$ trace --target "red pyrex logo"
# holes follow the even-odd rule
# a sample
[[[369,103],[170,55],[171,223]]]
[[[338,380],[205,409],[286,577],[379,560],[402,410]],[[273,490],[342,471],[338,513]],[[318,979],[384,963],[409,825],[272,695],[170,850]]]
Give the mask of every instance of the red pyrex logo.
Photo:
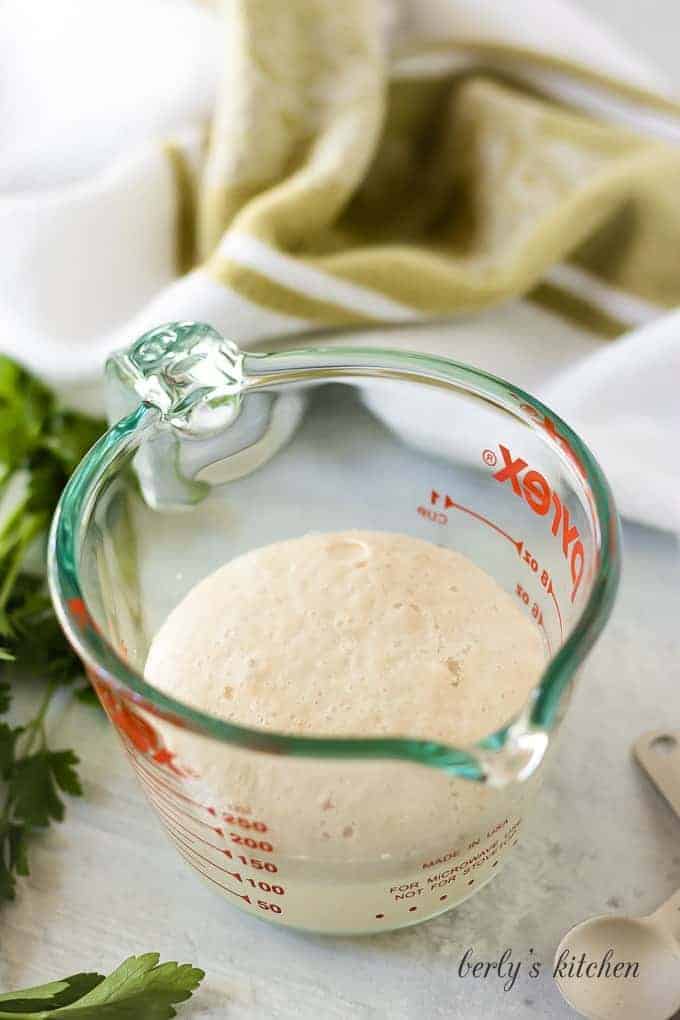
[[[574,601],[583,577],[585,562],[585,553],[579,530],[571,521],[569,511],[543,475],[538,471],[531,469],[527,471],[528,463],[523,458],[514,457],[506,446],[499,444],[499,448],[503,461],[503,466],[493,474],[493,478],[500,483],[510,482],[513,492],[525,501],[534,513],[540,516],[547,516],[552,513],[551,531],[554,536],[559,537],[563,555],[568,564],[572,583],[571,601]]]

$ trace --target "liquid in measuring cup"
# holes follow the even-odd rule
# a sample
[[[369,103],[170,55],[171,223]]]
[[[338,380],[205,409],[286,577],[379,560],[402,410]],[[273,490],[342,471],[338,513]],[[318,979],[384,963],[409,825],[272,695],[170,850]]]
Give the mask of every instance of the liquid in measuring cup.
[[[471,744],[503,725],[523,707],[545,664],[544,640],[536,621],[494,579],[461,554],[403,534],[351,531],[309,535],[256,549],[229,562],[195,586],[169,615],[152,642],[144,675],[151,683],[183,702],[236,723],[290,734],[343,737],[412,737],[459,746]],[[215,743],[155,720],[146,720],[158,753],[136,755],[134,734],[129,746],[137,772],[180,853],[212,884],[244,909],[296,927],[339,932],[377,931],[422,920],[463,900],[493,875],[503,855],[517,842],[525,800],[533,794],[533,781],[502,792],[422,766],[406,762],[279,757]]]

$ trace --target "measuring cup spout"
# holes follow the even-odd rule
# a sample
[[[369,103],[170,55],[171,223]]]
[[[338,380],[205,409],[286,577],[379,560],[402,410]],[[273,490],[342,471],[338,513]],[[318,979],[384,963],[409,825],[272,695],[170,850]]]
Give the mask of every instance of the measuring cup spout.
[[[551,738],[546,730],[531,727],[527,728],[523,722],[519,722],[510,727],[506,740],[500,748],[481,752],[480,759],[486,781],[491,787],[502,788],[514,783],[521,783],[533,776],[545,757]]]

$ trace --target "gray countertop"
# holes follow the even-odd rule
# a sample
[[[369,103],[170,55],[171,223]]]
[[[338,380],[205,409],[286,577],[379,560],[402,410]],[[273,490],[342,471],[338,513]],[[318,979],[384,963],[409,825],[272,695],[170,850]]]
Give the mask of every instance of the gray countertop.
[[[371,938],[316,937],[274,928],[239,913],[215,897],[185,865],[162,834],[107,722],[83,704],[62,704],[51,719],[59,745],[75,747],[84,761],[85,799],[70,803],[66,823],[34,844],[32,878],[22,884],[17,902],[3,911],[0,932],[0,988],[27,986],[83,968],[115,966],[127,953],[157,950],[166,958],[198,963],[209,975],[198,998],[183,1016],[243,1020],[265,1017],[390,1018],[560,1018],[574,1015],[555,989],[550,970],[555,948],[567,927],[591,914],[609,911],[647,913],[680,885],[680,823],[633,763],[629,748],[638,734],[680,721],[680,629],[678,625],[680,551],[676,537],[634,526],[626,526],[623,585],[612,620],[588,661],[569,711],[536,808],[519,847],[497,879],[453,912],[418,927]],[[494,961],[508,948],[523,967],[509,992],[498,978],[460,977],[458,967],[468,948],[476,961]],[[544,965],[538,979],[528,977],[532,959]],[[33,697],[29,684],[17,702]]]

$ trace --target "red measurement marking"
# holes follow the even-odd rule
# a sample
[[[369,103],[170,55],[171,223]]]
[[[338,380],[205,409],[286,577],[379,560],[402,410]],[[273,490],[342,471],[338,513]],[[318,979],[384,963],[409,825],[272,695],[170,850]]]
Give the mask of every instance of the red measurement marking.
[[[421,505],[417,509],[417,513],[421,516],[437,524],[442,525],[448,524],[448,519],[447,515],[440,511],[432,510]]]
[[[266,892],[272,892],[276,895],[285,895],[285,887],[280,884],[272,884],[262,879],[253,878],[247,875],[243,879],[240,874],[218,864],[212,859],[200,854],[191,843],[181,837],[168,826],[164,826],[168,835],[174,845],[183,847],[200,859],[214,868],[243,882],[248,882],[254,888],[258,888]],[[248,859],[239,855],[230,867],[234,868],[239,866],[236,861],[240,862],[244,867],[252,869],[254,859]],[[269,864],[266,874],[270,875],[275,874],[279,871],[272,862],[259,862]],[[215,848],[218,852],[223,853],[219,848]]]
[[[552,586],[552,582],[551,582],[548,590],[550,595],[553,601],[557,614],[559,622],[561,639],[563,639],[564,635],[564,631],[562,617],[558,601]]]
[[[222,815],[223,821],[228,824],[232,824],[245,829],[257,832],[264,833],[268,831],[268,827],[264,822],[245,818],[227,811]]]
[[[187,770],[179,768],[174,762],[175,755],[163,746],[161,736],[152,725],[135,710],[129,699],[122,696],[95,674],[90,673],[90,678],[104,708],[122,740],[128,740],[137,751],[161,765],[182,779],[190,774]]]
[[[152,788],[150,784],[146,784],[143,778],[138,772],[143,789],[147,797],[162,818],[166,819],[168,817],[183,830],[202,842],[223,852],[222,848],[216,847],[213,844],[199,836],[182,824],[169,809],[177,806],[165,800],[160,799],[158,792]],[[201,825],[206,824],[183,812],[179,812],[185,817]],[[219,835],[224,836],[223,830],[206,826],[211,831],[215,832]],[[132,766],[136,769],[135,762]],[[164,809],[167,814],[164,814]]]
[[[136,770],[142,784],[147,786],[147,794],[150,790],[159,798],[160,802],[167,806],[171,806],[183,816],[196,824],[207,828],[211,831],[223,836],[223,830],[210,825],[188,812],[183,811],[182,808],[175,804],[173,800],[167,800],[170,795],[155,787],[149,777],[148,778],[137,765]]]
[[[84,602],[81,598],[74,597],[67,600],[67,605],[78,626],[83,629],[89,626],[96,629],[91,616]]]
[[[165,829],[169,831],[174,827],[179,830],[187,836],[206,846],[210,847],[218,852],[225,853],[223,849],[210,842],[186,827],[168,811],[164,811],[151,797],[148,797],[154,807],[159,815]]]
[[[147,791],[146,796],[156,810],[166,829],[173,825],[187,835],[206,845],[210,846],[216,849],[220,849],[213,844],[199,836],[181,822],[168,810],[166,806],[155,801]]]
[[[522,540],[515,540],[510,534],[500,527],[493,521],[468,507],[464,506],[451,500],[450,506],[463,512],[477,519],[486,524],[513,544],[517,550],[520,557],[522,550],[524,544]]]
[[[567,438],[560,433],[552,419],[529,404],[524,403],[520,405],[520,409],[526,411],[533,420],[547,432],[554,441],[558,443],[570,459],[582,477],[587,480],[587,474],[584,466],[579,457],[573,449]]]
[[[179,805],[173,803],[172,806],[179,814],[195,824],[205,828],[223,837],[224,833],[223,830],[217,827],[211,825],[196,817],[192,814],[183,810]],[[154,793],[160,798],[163,803],[168,804],[167,800],[163,800],[163,798],[159,791],[154,789]],[[150,782],[148,788],[152,788]]]
[[[124,746],[124,750],[128,757],[143,787],[146,789],[146,784],[152,785],[152,780],[150,774],[141,766],[141,761],[130,747],[123,742]],[[165,792],[174,798],[177,794],[175,790],[171,787],[166,787]],[[157,776],[153,779],[157,782]]]
[[[151,797],[148,798],[156,809],[163,823],[164,828],[169,832],[174,831],[172,828],[173,825],[182,832],[189,836],[200,843],[226,855],[227,851],[223,848],[219,847],[190,830],[175,818],[174,818],[170,812],[164,813],[160,806],[153,801]]]
[[[160,778],[168,779],[168,768],[172,775],[181,780],[189,778],[198,778],[198,776],[185,768],[179,768],[173,764],[174,753],[162,747],[152,754],[147,752],[146,748],[140,748],[137,743],[133,740],[128,732],[118,728],[119,736],[125,745],[137,752],[144,755],[143,760],[152,772]],[[156,766],[164,766],[159,768]]]
[[[183,838],[170,827],[167,825],[166,830],[168,836],[175,846],[184,848],[189,851],[201,860],[219,870],[228,871],[228,869],[223,868],[216,864],[210,859],[199,853],[189,841]]]
[[[522,584],[516,583],[516,593],[523,603],[529,610],[533,619],[537,622],[538,626],[543,629],[550,654],[552,654],[552,648],[550,639],[544,622],[542,610],[537,602],[531,602],[531,598],[528,591],[524,588]],[[557,602],[553,593],[553,598],[557,611],[561,634],[563,637],[562,621]],[[550,585],[549,589],[552,594],[552,586]]]
[[[548,650],[549,653],[552,657],[552,647],[549,635],[545,626],[543,619],[541,619],[540,623],[540,627],[543,629]]]
[[[250,837],[245,837],[230,830],[229,835],[232,843],[238,845],[244,846],[250,849],[256,849],[266,853],[270,853],[274,851],[274,846],[268,841],[262,840],[258,841]]]
[[[168,835],[177,848],[182,846],[193,854],[198,858],[217,870],[233,876],[233,871],[223,867],[201,854],[193,847],[181,840],[174,834],[168,830]]]
[[[252,901],[248,895],[239,893],[213,878],[186,858],[182,852],[178,850],[180,854],[187,863],[206,879],[216,885],[223,890],[237,897],[242,899],[252,906]],[[276,915],[282,915],[284,911],[283,907],[277,903],[261,900],[257,900],[256,906],[262,910],[269,911]]]
[[[216,818],[217,814],[215,809],[207,806],[189,797],[180,791],[166,780],[165,776],[157,770],[152,771],[143,766],[142,761],[147,761],[134,758],[132,752],[126,748],[130,757],[135,763],[148,781],[152,782],[169,794],[195,806],[200,809],[205,811],[212,816]]]
[[[160,795],[162,794],[167,797],[176,798],[194,806],[201,810],[205,810],[209,814],[214,814],[207,807],[167,785],[162,783],[158,776],[153,776],[143,769],[139,763],[135,762],[137,774],[138,774],[142,783],[149,783],[152,789]]]
[[[470,515],[490,527],[509,540],[516,548],[520,557],[524,544],[523,540],[516,540],[493,521],[481,514],[452,500],[449,495],[445,494],[444,508],[449,509],[454,508]],[[434,513],[421,506],[417,508],[419,514],[426,517],[435,523],[442,524],[448,524],[448,518],[441,512]],[[432,490],[430,500],[434,506],[442,496],[436,490]]]
[[[218,881],[200,868],[193,862],[178,848],[178,852],[188,864],[202,875],[203,877],[217,886],[221,889],[237,897],[242,899],[252,906],[252,902],[248,894],[241,894]]]
[[[186,837],[182,836],[170,826],[164,826],[169,837],[172,841],[180,844],[189,850],[190,850],[200,856],[191,842]],[[210,862],[210,859],[206,858],[201,858],[209,862]]]
[[[504,464],[492,477],[501,484],[509,481],[513,492],[525,502],[536,515],[546,518],[552,512],[551,534],[557,538],[561,529],[561,547],[563,555],[569,566],[572,583],[571,601],[574,602],[586,568],[584,548],[578,527],[571,522],[569,509],[544,476],[538,471],[530,469],[520,478],[529,465],[523,458],[516,457],[502,444],[498,445]]]
[[[149,782],[160,794],[160,792],[183,801],[209,813],[209,809],[205,808],[202,804],[162,783],[157,776],[152,776],[140,766],[138,770],[147,782]]]
[[[170,809],[174,805],[159,798],[157,793],[147,786],[145,793],[148,799],[156,809],[163,819],[169,818],[187,833],[194,835],[194,831],[183,825]]]
[[[174,752],[170,752],[166,747],[154,752],[151,759],[161,765],[166,765],[174,770],[174,760],[175,756]]]

